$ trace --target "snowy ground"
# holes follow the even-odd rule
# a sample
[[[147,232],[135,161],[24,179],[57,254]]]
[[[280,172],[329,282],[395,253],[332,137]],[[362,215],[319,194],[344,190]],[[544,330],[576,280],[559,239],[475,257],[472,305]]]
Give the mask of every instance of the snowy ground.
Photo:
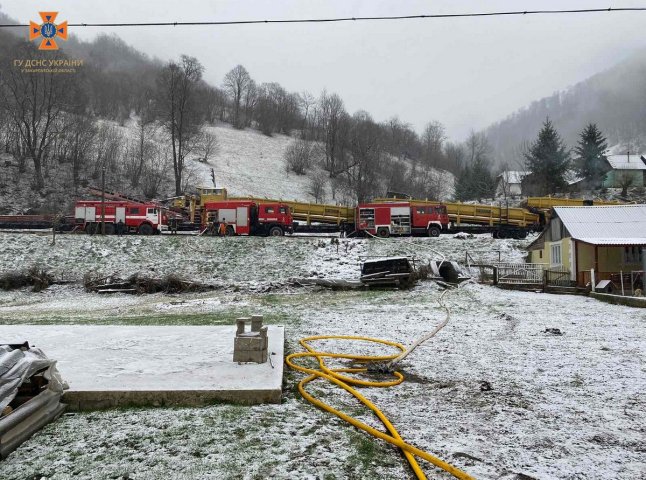
[[[481,235],[467,240],[458,240],[449,235],[436,238],[380,239],[339,239],[338,245],[329,238],[313,237],[203,237],[178,235],[105,237],[81,235],[57,235],[55,245],[51,245],[51,234],[0,233],[0,272],[37,265],[45,267],[58,278],[81,281],[85,274],[116,274],[124,276],[139,272],[154,276],[175,273],[204,282],[227,287],[254,289],[282,283],[293,277],[321,276],[346,279],[358,277],[361,260],[371,256],[400,254],[412,255],[423,262],[442,254],[446,259],[464,261],[466,251],[476,261],[522,261],[526,254],[524,248],[530,240],[493,240],[490,235]]]
[[[206,128],[206,130],[214,134],[218,143],[218,149],[215,155],[209,160],[209,164],[193,163],[200,170],[196,177],[197,185],[212,186],[210,168],[214,169],[218,187],[225,187],[231,195],[247,195],[273,198],[311,200],[311,197],[307,194],[309,178],[305,176],[287,172],[284,165],[283,155],[289,144],[295,140],[291,137],[283,135],[266,136],[255,130],[237,130],[226,124]]]
[[[446,298],[452,313],[450,324],[401,366],[407,380],[396,388],[363,390],[391,419],[404,439],[450,462],[481,479],[644,479],[644,461],[646,394],[645,355],[646,311],[607,304],[584,297],[505,291],[486,286],[469,285]],[[180,270],[233,285],[219,291],[181,296],[104,297],[83,292],[77,285],[56,286],[42,293],[0,292],[0,323],[5,324],[232,324],[235,316],[256,312],[264,314],[268,323],[286,325],[286,353],[300,350],[297,339],[314,334],[360,334],[408,343],[437,324],[444,316],[437,303],[441,290],[429,281],[409,291],[363,291],[343,292],[295,290],[279,286],[268,294],[251,288],[310,272],[349,277],[357,273],[359,256],[390,253],[404,244],[350,239],[347,254],[343,242],[339,252],[324,239],[202,239],[218,252],[212,256],[177,245],[172,261],[148,260],[143,252],[160,252],[169,238],[95,239],[68,236],[50,248],[43,237],[0,236],[0,265],[6,271],[15,256],[38,258],[60,272],[83,276],[86,254],[102,269],[154,266],[157,271]],[[49,425],[0,464],[0,478],[232,478],[308,478],[317,479],[412,478],[398,451],[366,436],[302,400],[294,387],[302,375],[286,372],[283,404],[251,407],[217,405],[200,409],[123,410],[76,414]],[[477,257],[496,257],[500,246],[502,261],[518,260],[527,241],[496,241],[481,236],[467,241],[444,237],[413,240],[427,249],[433,248],[458,261],[467,247]],[[376,426],[371,417],[337,389],[317,381],[308,388],[326,401]],[[450,478],[425,463],[421,463],[430,478]],[[564,335],[546,333],[546,328],[559,328]],[[481,391],[482,381],[491,383],[491,391]]]

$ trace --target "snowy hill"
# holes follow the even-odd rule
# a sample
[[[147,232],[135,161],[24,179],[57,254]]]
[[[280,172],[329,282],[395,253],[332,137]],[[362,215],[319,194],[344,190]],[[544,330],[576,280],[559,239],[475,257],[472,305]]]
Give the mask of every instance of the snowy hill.
[[[212,187],[211,174],[211,167],[214,171],[217,187],[224,187],[232,195],[248,195],[275,198],[311,200],[307,192],[309,177],[287,172],[284,166],[283,155],[293,138],[283,135],[266,136],[255,130],[237,130],[226,124],[206,128],[206,130],[215,135],[218,143],[218,150],[208,163],[192,162],[192,166],[196,169],[195,176],[195,185]]]
[[[225,187],[230,195],[247,195],[291,200],[314,201],[308,192],[312,170],[306,175],[297,175],[286,170],[283,157],[286,149],[294,139],[285,135],[276,135],[269,137],[253,129],[238,130],[227,124],[206,127],[207,131],[215,135],[218,143],[218,149],[215,155],[209,159],[207,164],[196,161],[191,162],[196,186],[212,186],[211,175],[211,167],[214,171],[217,187]],[[445,186],[442,190],[442,200],[453,196],[454,176],[449,172],[436,170]],[[410,162],[391,159],[401,164],[403,169],[410,169]],[[334,203],[328,188],[325,201]]]

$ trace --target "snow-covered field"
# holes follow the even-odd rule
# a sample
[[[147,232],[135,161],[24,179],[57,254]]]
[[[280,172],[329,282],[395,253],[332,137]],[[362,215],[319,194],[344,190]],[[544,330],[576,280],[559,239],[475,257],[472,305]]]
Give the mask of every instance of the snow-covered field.
[[[401,386],[385,389],[362,389],[390,418],[405,440],[458,466],[478,479],[640,479],[645,471],[646,377],[645,373],[646,311],[607,304],[584,297],[508,291],[480,285],[468,285],[446,297],[453,314],[447,327],[407,359],[401,368],[407,379]],[[267,323],[286,325],[286,353],[300,350],[297,339],[314,334],[357,334],[410,343],[444,318],[437,301],[442,290],[427,281],[408,291],[363,291],[339,292],[285,288],[281,281],[293,276],[316,275],[353,277],[363,256],[398,253],[408,241],[342,240],[338,252],[328,239],[252,239],[113,238],[59,237],[54,248],[45,236],[0,235],[0,267],[6,271],[24,259],[36,258],[58,272],[79,279],[90,266],[105,272],[155,269],[159,274],[174,271],[227,285],[221,290],[202,294],[105,297],[83,292],[78,285],[54,286],[44,292],[0,292],[0,324],[232,324],[235,316],[256,312],[264,314]],[[0,479],[37,478],[146,478],[316,479],[413,478],[397,449],[366,436],[304,401],[294,388],[301,374],[286,372],[283,404],[251,407],[217,405],[200,409],[156,409],[105,411],[66,416],[41,431],[0,464]],[[528,241],[497,241],[481,236],[471,239],[414,239],[418,256],[435,256],[431,249],[459,261],[467,248],[476,259],[498,259],[518,262]],[[317,381],[308,388],[327,402],[375,426],[371,416],[339,390]],[[421,463],[430,478],[451,478],[425,462]],[[559,328],[563,335],[547,334],[546,328]],[[269,294],[261,289],[273,283],[275,287]],[[482,391],[485,380],[493,389]]]
[[[528,240],[494,240],[488,235],[480,235],[471,239],[459,240],[449,236],[383,240],[373,239],[338,239],[340,244],[333,243],[330,238],[313,237],[202,237],[181,235],[104,237],[81,235],[57,235],[55,246],[51,244],[51,234],[0,233],[0,272],[36,265],[44,266],[59,278],[70,280],[81,280],[85,274],[116,274],[124,276],[139,272],[155,276],[175,273],[200,281],[226,287],[232,286],[254,288],[258,286],[283,282],[293,277],[322,276],[340,278],[357,278],[362,260],[370,256],[403,254],[414,256],[422,261],[442,255],[449,260],[464,260],[467,251],[475,261],[493,260],[522,261]]]

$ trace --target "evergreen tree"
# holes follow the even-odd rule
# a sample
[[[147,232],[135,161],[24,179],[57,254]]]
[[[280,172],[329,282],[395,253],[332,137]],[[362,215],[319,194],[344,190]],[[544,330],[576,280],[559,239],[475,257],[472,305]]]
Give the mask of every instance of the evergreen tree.
[[[592,188],[599,188],[601,185],[608,168],[607,158],[605,154],[608,148],[606,139],[595,124],[590,124],[580,133],[580,139],[577,146],[574,151],[576,155],[574,159],[577,174],[584,179],[587,185]]]
[[[570,154],[566,146],[548,118],[543,125],[536,141],[530,145],[528,151],[524,154],[527,168],[531,173],[531,178],[537,193],[541,195],[554,193],[565,188],[567,184],[565,177],[569,168],[570,160]]]
[[[456,193],[454,193],[456,200],[461,201],[473,199],[472,194],[471,181],[472,175],[469,166],[464,167],[456,177],[454,189]]]
[[[472,165],[471,172],[470,187],[471,185],[472,198],[481,201],[482,198],[491,198],[495,196],[495,179],[490,170],[488,160],[483,156],[477,156]]]

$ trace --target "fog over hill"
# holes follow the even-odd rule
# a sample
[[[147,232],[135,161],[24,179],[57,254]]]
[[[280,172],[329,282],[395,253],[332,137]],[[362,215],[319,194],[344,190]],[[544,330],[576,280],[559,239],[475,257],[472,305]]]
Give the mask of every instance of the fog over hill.
[[[548,116],[570,148],[576,145],[579,134],[588,123],[596,123],[608,139],[608,144],[622,151],[644,152],[646,148],[646,49],[626,60],[573,86],[536,101],[487,128],[486,133],[496,152],[499,161],[514,165],[521,156],[520,152],[524,143],[535,139],[542,124]]]

